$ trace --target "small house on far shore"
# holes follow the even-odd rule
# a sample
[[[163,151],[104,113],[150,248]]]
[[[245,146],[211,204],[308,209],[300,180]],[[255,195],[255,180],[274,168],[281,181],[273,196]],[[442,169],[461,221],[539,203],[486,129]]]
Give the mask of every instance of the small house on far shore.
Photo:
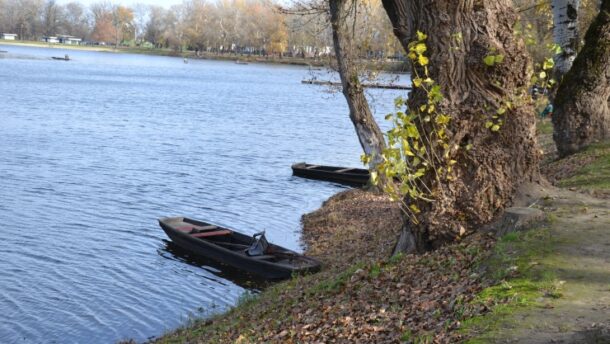
[[[57,37],[53,36],[44,36],[42,39],[43,42],[50,43],[59,43],[59,39]]]
[[[82,41],[82,39],[74,36],[66,35],[58,35],[58,39],[60,43],[64,44],[75,45],[80,45]]]
[[[6,33],[2,33],[0,37],[1,39],[6,40],[16,40],[17,34]]]

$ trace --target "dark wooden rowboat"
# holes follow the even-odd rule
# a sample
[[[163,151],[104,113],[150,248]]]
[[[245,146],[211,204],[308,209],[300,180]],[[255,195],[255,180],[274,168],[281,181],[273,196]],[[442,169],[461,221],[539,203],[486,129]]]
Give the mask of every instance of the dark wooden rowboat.
[[[57,60],[61,60],[68,61],[71,59],[67,56],[63,57],[52,57],[52,59]]]
[[[171,240],[180,247],[196,254],[233,267],[250,272],[269,279],[277,279],[288,278],[294,273],[315,272],[320,269],[320,262],[277,245],[269,243],[264,250],[255,255],[251,255],[247,252],[257,240],[252,236],[245,235],[230,229],[204,222],[182,217],[167,217],[159,219],[159,224]]]
[[[325,166],[309,164],[303,162],[292,165],[293,175],[313,179],[329,181],[340,183],[352,186],[363,186],[367,184],[370,178],[369,170],[357,168],[350,168],[330,166]]]

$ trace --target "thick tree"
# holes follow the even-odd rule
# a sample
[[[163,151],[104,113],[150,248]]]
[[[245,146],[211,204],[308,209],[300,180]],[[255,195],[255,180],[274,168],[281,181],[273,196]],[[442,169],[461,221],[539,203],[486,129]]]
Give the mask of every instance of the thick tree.
[[[348,7],[352,9],[356,6],[356,1],[352,0],[329,0],[330,19],[331,23],[334,48],[339,72],[342,84],[342,91],[348,104],[350,112],[349,115],[354,126],[360,143],[363,149],[364,153],[371,157],[370,166],[374,167],[382,161],[381,154],[385,144],[384,137],[373,116],[364,93],[364,88],[360,81],[358,70],[355,65],[356,50],[354,37],[348,35]]]
[[[574,61],[571,69],[563,78],[559,86],[555,100],[555,111],[552,119],[554,128],[554,133],[553,137],[561,157],[573,153],[600,139],[610,138],[610,111],[609,107],[610,93],[610,0],[603,0],[599,14],[590,26],[585,36],[585,44]]]
[[[448,178],[438,177],[439,173],[427,173],[420,182],[431,193],[431,200],[406,197],[405,204],[414,205],[421,211],[413,217],[408,217],[397,247],[400,251],[427,250],[453,240],[489,222],[511,203],[517,189],[522,183],[538,179],[539,156],[536,147],[534,111],[524,100],[531,74],[531,63],[523,42],[513,32],[517,17],[511,0],[478,1],[462,0],[382,0],[383,4],[392,23],[395,34],[407,52],[411,51],[408,43],[422,38],[418,32],[426,34],[425,47],[417,47],[420,52],[425,50],[427,66],[413,65],[415,75],[424,75],[427,67],[429,77],[439,86],[443,97],[436,105],[436,112],[451,117],[447,127],[445,148],[435,142],[422,142],[431,156],[447,155],[444,160],[452,164],[451,169],[444,168]],[[410,112],[416,115],[415,121],[422,137],[430,137],[434,128],[433,121],[427,121],[426,115],[417,115],[420,109],[429,102],[429,92],[417,87],[410,95],[407,103]]]

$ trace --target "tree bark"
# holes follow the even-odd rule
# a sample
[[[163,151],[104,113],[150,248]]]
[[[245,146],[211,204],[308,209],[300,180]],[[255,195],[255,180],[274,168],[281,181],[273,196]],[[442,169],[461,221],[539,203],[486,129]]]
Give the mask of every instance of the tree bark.
[[[452,180],[438,179],[428,175],[423,181],[433,193],[434,202],[405,198],[407,204],[415,203],[422,211],[415,220],[403,228],[401,238],[405,243],[414,238],[418,252],[434,248],[475,230],[491,220],[510,204],[516,190],[523,182],[539,180],[539,156],[536,147],[534,111],[529,103],[516,101],[526,95],[531,73],[531,63],[522,40],[515,37],[513,30],[517,17],[511,0],[482,1],[462,0],[382,0],[383,5],[393,25],[394,32],[408,53],[408,41],[415,41],[417,30],[429,35],[426,41],[429,75],[441,88],[444,98],[437,107],[439,112],[451,116],[448,133],[451,159],[456,160]],[[417,111],[428,99],[428,93],[417,87],[409,95],[408,108]],[[502,116],[503,122],[499,131],[493,132],[485,125],[500,107],[506,106],[506,101],[513,104]],[[489,66],[482,61],[491,54],[503,56],[502,62]],[[431,133],[431,125],[420,118],[418,124],[420,132]],[[423,67],[413,65],[413,70],[423,76]],[[428,149],[439,152],[439,147],[428,145]]]
[[[350,112],[349,116],[355,128],[360,143],[363,149],[364,153],[371,157],[369,168],[372,169],[378,164],[383,161],[381,155],[385,145],[385,139],[373,116],[364,93],[364,89],[359,79],[358,72],[354,64],[354,51],[353,42],[348,38],[345,20],[347,16],[346,11],[346,4],[351,0],[329,0],[329,6],[334,48],[343,90],[342,91],[348,104]]]
[[[560,81],[565,74],[569,71],[576,56],[579,47],[578,24],[578,11],[580,4],[580,0],[553,0],[551,5],[553,12],[553,36],[554,40],[561,48],[561,52],[555,56],[555,64],[554,71],[556,80]]]
[[[573,66],[560,83],[555,100],[555,109],[552,119],[554,130],[553,138],[558,149],[559,155],[563,157],[576,152],[596,141],[610,138],[610,111],[609,107],[610,95],[610,0],[604,0],[598,15],[589,28],[585,36],[585,44],[574,61]]]

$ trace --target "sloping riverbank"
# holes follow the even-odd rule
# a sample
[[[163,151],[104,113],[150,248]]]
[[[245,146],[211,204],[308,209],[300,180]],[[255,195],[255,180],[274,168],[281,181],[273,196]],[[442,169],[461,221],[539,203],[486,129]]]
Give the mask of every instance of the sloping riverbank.
[[[534,206],[544,212],[546,220],[532,225],[526,231],[507,234],[497,241],[493,235],[481,233],[424,255],[410,255],[388,258],[400,226],[399,208],[383,196],[356,190],[341,193],[328,200],[319,211],[303,216],[304,234],[308,254],[318,257],[325,263],[325,269],[319,274],[297,277],[275,285],[256,297],[247,298],[228,313],[209,320],[199,321],[157,339],[157,343],[303,343],[346,342],[405,343],[505,342],[511,338],[535,339],[542,344],[553,338],[580,339],[603,338],[610,307],[609,249],[610,245],[610,205],[607,200],[598,199],[569,190],[548,187]],[[602,195],[608,191],[609,145],[600,144],[574,157],[545,166],[545,173],[557,173],[573,165],[569,161],[580,158],[583,163],[558,177],[555,183],[572,188],[572,181],[579,181],[578,190],[596,190]],[[592,173],[600,178],[582,177]]]
[[[481,288],[482,277],[478,272],[479,261],[484,258],[493,240],[487,235],[472,237],[467,240],[424,255],[388,258],[400,227],[400,210],[385,197],[358,190],[339,193],[326,202],[321,209],[303,217],[305,242],[309,245],[308,253],[321,259],[325,265],[324,271],[314,275],[297,277],[275,285],[254,298],[247,298],[231,311],[214,319],[198,322],[157,339],[157,343],[180,343],[191,342],[214,343],[309,342],[394,342],[411,338],[439,338],[448,342],[463,337],[457,330],[463,317],[478,313],[478,306],[470,308],[469,303]]]

